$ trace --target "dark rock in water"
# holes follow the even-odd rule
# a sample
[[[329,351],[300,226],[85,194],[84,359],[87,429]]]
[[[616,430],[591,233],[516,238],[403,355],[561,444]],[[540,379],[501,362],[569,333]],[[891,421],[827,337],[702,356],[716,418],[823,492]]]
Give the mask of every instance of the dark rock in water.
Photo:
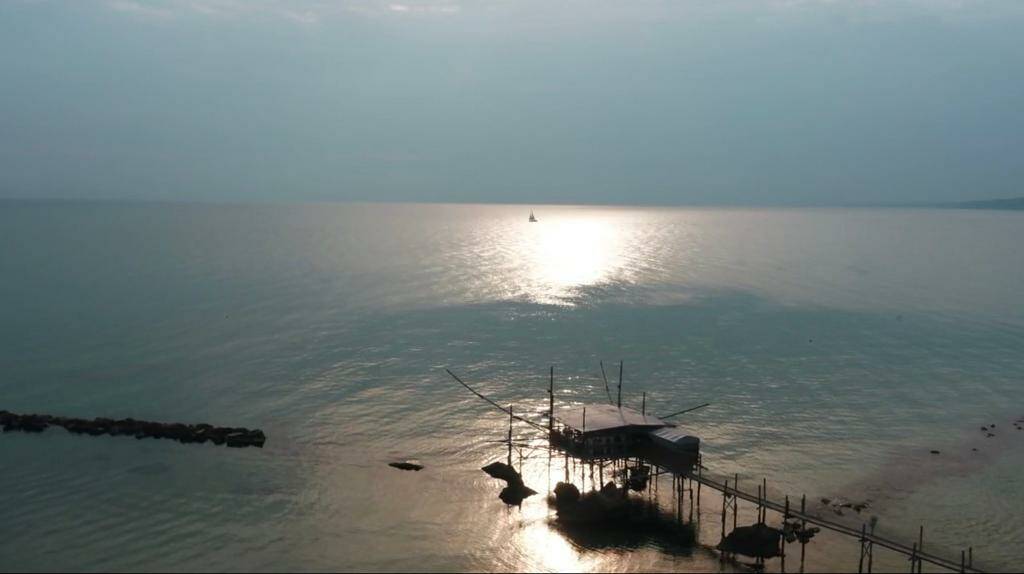
[[[930,453],[933,454],[940,454],[940,451],[938,450],[931,450]]]
[[[979,428],[981,429],[979,430],[984,431],[988,431],[988,428],[985,426],[983,426]]]
[[[500,462],[495,462],[481,468],[482,470],[490,476],[494,478],[506,481],[509,485],[522,483],[522,479],[519,473],[512,467],[507,464]]]
[[[987,438],[991,438],[997,435],[991,433],[987,433]]]
[[[423,466],[413,462],[409,462],[408,460],[403,462],[388,462],[387,466],[400,471],[414,471],[419,472],[423,470]]]
[[[650,468],[646,466],[637,466],[629,469],[629,477],[627,483],[628,489],[638,492],[643,492],[647,487],[650,476]]]
[[[517,506],[521,504],[524,499],[537,493],[525,485],[521,476],[515,469],[506,463],[499,462],[495,462],[481,468],[489,475],[494,478],[506,481],[507,485],[499,494],[499,498],[507,504]]]
[[[783,529],[782,534],[785,538],[787,542],[792,542],[799,541],[803,543],[807,543],[820,531],[820,527],[809,527],[796,520],[783,523]]]
[[[533,490],[521,483],[510,485],[503,489],[499,495],[499,498],[508,505],[519,506],[525,498],[538,494]]]
[[[578,503],[580,499],[580,492],[576,486],[570,483],[559,482],[554,489],[556,508],[563,508]]]
[[[607,496],[615,496],[621,493],[618,488],[614,482],[610,481],[601,487],[601,493]]]
[[[20,415],[0,410],[0,424],[5,432],[19,431],[32,433],[45,431],[49,426],[60,426],[72,434],[124,436],[133,436],[137,439],[150,438],[169,438],[185,444],[212,441],[216,444],[227,444],[232,447],[261,447],[265,444],[266,436],[260,429],[252,430],[243,428],[215,427],[207,424],[189,425],[178,423],[166,423],[139,421],[130,418],[119,420],[107,418],[83,419],[34,414]]]
[[[779,556],[780,540],[782,536],[782,531],[764,524],[753,524],[755,525],[736,527],[716,548],[723,552],[735,554],[742,554],[750,557],[767,559]]]
[[[824,498],[822,498],[820,499],[821,503],[825,505],[829,505],[831,503],[831,499],[822,497]]]

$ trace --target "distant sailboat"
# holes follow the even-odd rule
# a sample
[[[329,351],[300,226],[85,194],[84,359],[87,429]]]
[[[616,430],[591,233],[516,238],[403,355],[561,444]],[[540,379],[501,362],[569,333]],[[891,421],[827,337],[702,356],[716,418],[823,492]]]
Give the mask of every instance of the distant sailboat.
[[[531,210],[529,218],[529,222],[537,222],[537,220],[532,210]]]

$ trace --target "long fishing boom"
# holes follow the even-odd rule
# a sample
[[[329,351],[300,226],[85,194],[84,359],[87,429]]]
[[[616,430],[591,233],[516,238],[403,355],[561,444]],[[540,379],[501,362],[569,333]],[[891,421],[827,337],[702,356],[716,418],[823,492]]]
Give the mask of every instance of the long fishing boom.
[[[710,403],[705,403],[700,405],[679,411],[665,416],[659,417],[664,420],[673,417],[705,407],[710,405]]]
[[[510,414],[515,419],[528,424],[536,428],[545,432],[549,430],[544,426],[519,416],[510,413],[508,408],[503,407],[493,400],[489,398],[472,388],[446,367],[446,372],[454,379],[464,387],[477,396],[503,412]]]

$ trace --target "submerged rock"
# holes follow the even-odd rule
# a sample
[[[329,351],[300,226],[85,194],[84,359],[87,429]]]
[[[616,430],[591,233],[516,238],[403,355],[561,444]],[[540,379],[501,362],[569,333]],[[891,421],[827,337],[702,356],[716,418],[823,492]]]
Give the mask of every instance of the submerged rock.
[[[574,484],[562,482],[559,482],[554,489],[556,507],[560,509],[578,503],[580,499],[580,491]]]
[[[615,496],[620,494],[620,490],[614,482],[610,481],[603,485],[600,492],[606,496]]]
[[[497,479],[503,480],[510,484],[517,483],[521,483],[522,479],[519,473],[512,467],[505,463],[499,462],[494,462],[480,469],[490,476]]]
[[[743,526],[735,528],[716,548],[724,553],[741,554],[756,558],[772,558],[780,555],[780,542],[783,532],[765,524],[758,523],[750,526]]]
[[[524,499],[537,494],[537,492],[521,483],[506,486],[499,495],[499,498],[508,505],[519,506]]]
[[[499,493],[499,498],[508,505],[519,506],[525,498],[537,494],[534,490],[525,485],[521,476],[513,467],[505,463],[499,462],[495,462],[481,468],[485,473],[494,478],[505,481],[508,485]]]
[[[425,468],[421,465],[406,461],[403,462],[393,462],[388,464],[388,466],[398,469],[408,471],[419,471]]]

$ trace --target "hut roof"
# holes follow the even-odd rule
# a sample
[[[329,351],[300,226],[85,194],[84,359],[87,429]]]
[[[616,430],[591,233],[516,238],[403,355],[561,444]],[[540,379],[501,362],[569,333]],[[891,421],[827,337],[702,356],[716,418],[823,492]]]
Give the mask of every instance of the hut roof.
[[[556,415],[557,420],[574,429],[588,433],[595,432],[600,432],[633,427],[652,429],[669,426],[669,424],[651,415],[645,415],[627,407],[619,408],[613,405],[597,404],[589,404],[563,409]],[[585,429],[583,417],[584,408],[586,412]]]

